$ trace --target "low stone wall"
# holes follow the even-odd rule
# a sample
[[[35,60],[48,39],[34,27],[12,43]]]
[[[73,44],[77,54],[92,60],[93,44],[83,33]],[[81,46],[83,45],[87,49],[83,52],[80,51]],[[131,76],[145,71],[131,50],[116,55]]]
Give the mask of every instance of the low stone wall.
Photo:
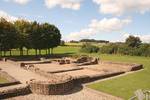
[[[6,79],[7,81],[8,79],[8,82],[2,83],[0,83],[0,87],[8,86],[13,85],[20,84],[20,82],[11,76],[6,72],[0,70],[0,77],[2,77]]]
[[[112,64],[120,65],[127,66],[131,66],[129,69],[129,71],[134,71],[138,70],[143,69],[143,65],[141,64],[131,63],[117,62],[112,62],[104,61],[101,63]]]
[[[66,70],[62,70],[54,71],[48,71],[48,73],[59,73],[63,72],[72,71],[81,70],[85,68],[78,67],[76,68]]]
[[[124,71],[119,71],[121,72],[110,72],[102,74],[92,75],[94,76],[86,76],[88,75],[76,77],[74,79],[74,83],[77,84],[85,83],[94,81],[100,79],[102,79],[114,76],[119,75],[125,73]]]
[[[52,62],[50,61],[37,61],[39,62],[35,62],[25,63],[20,63],[20,67],[21,65],[22,67],[26,65],[30,65],[37,64],[47,64]]]
[[[135,71],[138,70],[143,69],[143,65],[139,64],[134,65],[131,69],[131,71]]]
[[[21,63],[21,68],[23,68],[23,69],[31,71],[36,73],[49,79],[47,80],[49,81],[40,81],[32,80],[29,82],[28,83],[32,92],[38,94],[49,95],[53,95],[56,94],[54,95],[58,94],[57,95],[68,92],[70,90],[74,87],[74,81],[72,77],[68,75],[60,75],[60,76],[50,73],[48,73],[39,69],[39,68],[34,67],[34,65],[22,64]]]
[[[30,65],[29,63],[29,65],[24,63],[22,63],[21,62],[20,67],[26,70],[28,70],[38,74],[45,77],[49,79],[54,78],[52,79],[57,78],[57,76],[53,74],[49,73],[46,72],[41,70],[38,68],[34,67],[34,65]]]
[[[0,89],[0,99],[4,99],[12,97],[21,95],[25,95],[31,93],[29,86],[20,86],[22,87],[18,87],[9,89],[10,88],[6,89]]]
[[[66,82],[67,81],[60,83],[56,83],[56,84],[43,81],[36,81],[38,82],[35,81],[30,83],[30,88],[33,93],[47,95],[59,95],[67,92],[73,89],[74,85],[74,84],[73,80],[69,80]]]

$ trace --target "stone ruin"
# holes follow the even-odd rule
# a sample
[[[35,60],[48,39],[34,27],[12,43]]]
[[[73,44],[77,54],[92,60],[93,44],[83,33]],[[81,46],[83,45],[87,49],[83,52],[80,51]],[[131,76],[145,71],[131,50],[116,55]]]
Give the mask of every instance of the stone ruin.
[[[87,65],[92,65],[100,63],[99,62],[99,58],[90,57],[86,56],[84,56],[79,58],[75,61],[74,62],[75,64],[76,62],[78,66]]]
[[[37,94],[50,95],[57,95],[65,93],[73,89],[74,85],[74,81],[72,77],[68,75],[64,75],[62,76],[57,76],[57,78],[53,79],[52,77],[50,80],[46,81],[37,81],[35,80],[30,82],[29,85],[32,92]]]
[[[52,60],[56,62],[60,65],[67,64],[75,63],[73,64],[80,65],[87,65],[98,64],[99,62],[99,58],[90,57],[86,56],[82,56],[76,59],[69,58],[65,58],[54,60]]]
[[[23,63],[20,64],[21,68],[22,68],[26,70],[29,70],[38,74],[47,78],[48,78],[48,81],[37,81],[33,79],[26,83],[29,84],[30,88],[33,93],[47,95],[51,95],[58,94],[56,95],[60,94],[65,93],[72,89],[73,89],[74,85],[74,81],[72,77],[73,76],[67,75],[63,75],[59,76],[54,74],[48,73],[39,69],[34,67],[34,65],[30,65]]]
[[[62,60],[57,60],[60,65],[65,64],[70,64],[72,62],[70,60],[66,59],[60,59]]]
[[[12,96],[25,95],[23,94],[33,93],[45,95],[58,95],[66,93],[73,89],[76,84],[91,82],[98,79],[102,79],[107,77],[111,77],[117,75],[125,73],[125,71],[115,71],[117,72],[107,70],[103,72],[106,72],[104,73],[99,73],[91,75],[89,75],[89,73],[86,75],[78,76],[76,77],[72,76],[72,71],[70,75],[68,74],[64,74],[60,75],[49,72],[51,73],[49,73],[40,69],[40,68],[35,67],[34,64],[40,64],[51,63],[54,61],[60,65],[66,64],[70,64],[72,63],[79,67],[79,68],[85,68],[81,67],[78,66],[88,65],[93,65],[101,63],[105,64],[112,64],[124,66],[133,66],[129,68],[129,71],[133,71],[138,70],[143,68],[143,66],[139,64],[132,64],[116,62],[105,62],[103,61],[99,62],[99,58],[90,57],[86,56],[82,56],[82,57],[76,59],[68,58],[59,59],[51,61],[44,59],[39,59],[42,60],[36,63],[22,63],[21,62],[20,67],[26,70],[31,71],[47,78],[47,81],[38,81],[34,79],[30,79],[32,80],[25,82],[28,84],[25,86],[17,87],[13,89],[5,90],[0,89],[0,99],[6,98]],[[98,71],[100,70],[95,67],[91,67],[93,68],[87,68],[94,71]]]
[[[39,69],[39,68],[34,67],[34,66],[35,65],[26,63],[22,63],[21,62],[20,67],[26,70],[28,70],[36,73],[49,79],[47,80],[49,81],[38,81],[34,80],[34,79],[26,83],[29,84],[30,88],[33,93],[48,95],[53,94],[61,94],[67,92],[72,89],[73,89],[75,81],[74,83],[74,81],[73,77],[69,75],[58,75],[60,76],[50,73],[48,73]],[[83,65],[98,64],[99,59],[98,58],[86,57],[88,56],[84,57],[86,56],[80,58],[75,61],[74,61],[69,58],[62,58],[64,59],[54,60],[57,62],[61,65],[64,64],[76,63],[77,64]],[[46,61],[45,58],[44,60]],[[43,62],[43,59],[42,60]]]
[[[2,77],[6,79],[7,81],[8,79],[8,82],[2,83],[0,83],[0,87],[2,87],[7,86],[20,84],[20,82],[13,77],[11,76],[6,72],[1,69],[0,70],[0,77]]]

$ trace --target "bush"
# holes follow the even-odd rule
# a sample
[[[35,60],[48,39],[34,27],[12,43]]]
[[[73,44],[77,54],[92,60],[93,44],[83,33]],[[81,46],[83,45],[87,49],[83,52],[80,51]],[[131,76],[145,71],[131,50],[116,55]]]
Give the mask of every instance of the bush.
[[[150,56],[150,44],[142,44],[141,46],[140,44],[139,51],[141,52],[141,56],[146,56],[146,57]]]
[[[120,44],[114,43],[116,44],[112,44],[106,45],[100,48],[100,53],[113,54],[121,54],[125,55],[138,56],[144,56],[148,57],[149,56],[150,58],[150,44],[142,44],[138,47],[133,47],[135,48],[131,47],[127,46],[129,45],[124,44]]]
[[[81,52],[90,53],[97,53],[99,51],[99,47],[92,45],[90,43],[87,43],[83,44],[80,50]]]
[[[102,53],[111,54],[116,54],[118,50],[118,45],[114,44],[108,44],[110,45],[106,45],[100,48],[100,52]]]

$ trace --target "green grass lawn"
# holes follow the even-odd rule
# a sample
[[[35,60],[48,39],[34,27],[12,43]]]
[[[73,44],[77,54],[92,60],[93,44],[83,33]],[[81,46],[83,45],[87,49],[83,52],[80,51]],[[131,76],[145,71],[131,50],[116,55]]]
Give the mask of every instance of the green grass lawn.
[[[106,60],[116,61],[127,62],[132,62],[142,64],[144,65],[144,70],[142,71],[131,74],[124,76],[109,80],[103,81],[98,83],[94,83],[94,84],[87,86],[89,87],[96,90],[104,92],[111,94],[115,96],[121,97],[125,99],[128,99],[134,95],[135,94],[133,94],[135,90],[139,89],[150,90],[150,58],[146,57],[142,57],[128,56],[111,55],[100,55],[101,59]]]
[[[84,42],[75,43],[71,43],[67,42],[69,43],[65,43],[65,45],[70,46],[81,46],[86,43]],[[101,47],[107,44],[105,43],[101,43],[89,42],[91,44],[96,46]]]
[[[4,83],[9,81],[4,78],[0,77],[0,83]]]

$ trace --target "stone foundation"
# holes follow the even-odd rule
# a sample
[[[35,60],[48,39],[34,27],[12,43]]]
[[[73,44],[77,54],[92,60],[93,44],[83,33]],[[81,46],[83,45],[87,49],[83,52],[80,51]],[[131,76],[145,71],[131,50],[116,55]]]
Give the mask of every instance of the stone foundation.
[[[74,79],[74,83],[77,84],[86,83],[94,81],[99,79],[103,79],[106,78],[111,77],[125,73],[126,72],[121,71],[119,72],[111,72],[103,74],[99,74],[91,76],[84,75],[84,76],[75,77]]]
[[[29,86],[22,86],[18,87],[9,89],[1,89],[0,92],[0,99],[3,99],[12,97],[21,95],[25,95],[31,93]]]
[[[54,95],[58,94],[57,95],[65,93],[72,89],[73,89],[74,85],[74,81],[72,77],[68,75],[63,75],[59,76],[51,73],[48,73],[39,69],[35,67],[34,66],[34,65],[23,64],[19,65],[22,67],[20,68],[24,68],[23,69],[31,71],[36,73],[49,79],[47,80],[49,81],[40,81],[32,80],[29,82],[27,82],[29,85],[32,92],[38,94],[49,95],[53,95],[56,94]]]
[[[68,80],[67,82],[57,83],[55,84],[43,81],[34,81],[30,83],[30,88],[33,93],[47,95],[59,95],[67,92],[73,89],[74,85],[74,84],[73,80]]]
[[[97,79],[101,79],[118,75],[125,73],[127,71],[121,70],[106,70],[108,69],[100,70],[95,68],[97,67],[86,68],[88,69],[96,71],[97,73],[92,75],[88,75],[88,73],[84,75],[75,76],[75,77],[70,74],[71,76],[64,74],[58,75],[60,74],[56,74],[45,72],[47,71],[40,70],[40,68],[35,67],[33,64],[23,63],[19,65],[22,67],[20,68],[31,71],[47,78],[49,80],[47,81],[40,81],[32,80],[29,82],[27,82],[29,85],[32,92],[37,94],[48,95],[57,95],[65,93],[73,89],[74,85],[77,84],[85,83],[97,80]],[[132,71],[141,69],[144,66],[137,64],[132,64],[116,62],[102,62],[100,63],[105,63],[109,65],[118,65],[122,66],[127,67],[128,71]],[[99,59],[97,58],[90,58],[84,57],[80,59],[76,62],[81,64],[81,66],[84,65],[94,65],[99,63]],[[57,62],[62,62],[60,63],[65,64],[66,60],[61,60]],[[62,70],[54,73],[58,73],[70,71],[71,70],[64,71]],[[85,68],[80,68],[82,69],[78,69],[76,70],[81,70]],[[99,73],[102,71],[104,71],[104,73]]]
[[[8,82],[2,83],[0,83],[0,87],[8,86],[13,85],[20,84],[20,82],[11,76],[7,73],[3,71],[0,70],[0,77],[2,77],[6,79],[7,81],[8,79]]]

